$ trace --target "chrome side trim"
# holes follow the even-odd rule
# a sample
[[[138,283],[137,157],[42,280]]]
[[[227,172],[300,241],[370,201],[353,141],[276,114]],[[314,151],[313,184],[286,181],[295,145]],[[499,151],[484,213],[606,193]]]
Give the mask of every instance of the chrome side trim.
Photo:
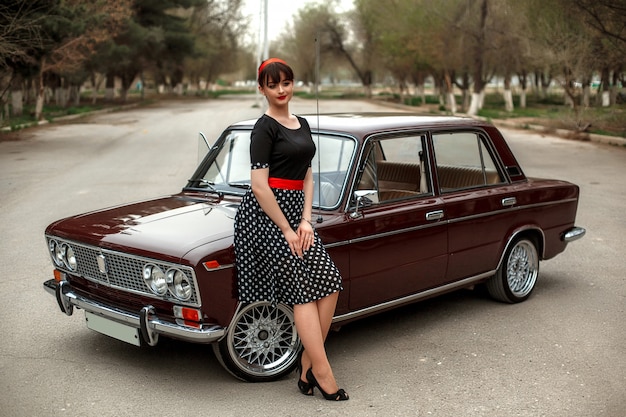
[[[435,223],[422,225],[383,233],[366,236],[355,239],[327,244],[323,244],[327,248],[337,247],[369,240],[392,236],[404,233],[411,232],[432,227],[450,224],[496,215],[513,211],[542,207],[550,205],[573,202],[577,201],[576,197],[571,199],[554,202],[539,203],[522,206],[516,206],[492,211],[484,213],[447,220],[442,220]],[[538,229],[543,234],[542,230]]]
[[[507,208],[500,209],[474,215],[466,216],[449,220],[446,222],[451,223],[456,223],[468,220],[491,216],[513,211],[517,211],[548,206],[552,205],[568,203],[577,201],[576,197],[571,199],[558,201],[547,202],[532,204],[521,206],[514,206]]]
[[[581,227],[572,227],[563,234],[562,239],[563,241],[568,242],[566,243],[572,242],[581,238],[586,234],[586,229],[585,229]]]
[[[348,320],[356,319],[362,316],[376,313],[380,311],[391,309],[401,305],[408,304],[443,293],[457,289],[470,286],[476,283],[492,276],[495,274],[495,270],[493,270],[468,278],[439,287],[423,291],[419,293],[383,303],[352,312],[334,317],[332,321],[333,324]]]
[[[444,221],[439,222],[421,225],[382,233],[366,236],[359,238],[327,245],[323,244],[326,248],[361,242],[385,237],[392,236],[404,233],[413,232],[418,230],[425,229],[444,225],[446,224],[447,223]]]
[[[60,282],[64,284],[57,283],[53,278],[43,283],[45,290],[53,295],[58,294],[59,306],[63,312],[67,311],[66,306],[74,306],[94,314],[99,315],[110,320],[139,329],[143,329],[148,333],[153,333],[150,339],[154,342],[159,334],[172,338],[197,343],[212,343],[223,337],[225,329],[219,325],[203,324],[199,329],[160,320],[157,316],[150,311],[150,306],[145,306],[143,314],[144,321],[142,324],[142,314],[118,309],[84,297],[73,292],[71,286],[65,281]]]

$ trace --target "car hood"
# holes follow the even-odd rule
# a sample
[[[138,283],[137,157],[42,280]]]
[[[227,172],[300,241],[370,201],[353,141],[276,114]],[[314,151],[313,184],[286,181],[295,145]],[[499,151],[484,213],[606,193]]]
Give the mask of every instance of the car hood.
[[[173,259],[180,259],[191,250],[205,244],[225,239],[232,243],[234,218],[238,207],[238,200],[212,200],[180,194],[106,209],[61,219],[47,227],[46,234],[66,238],[83,243],[145,256],[165,255]]]

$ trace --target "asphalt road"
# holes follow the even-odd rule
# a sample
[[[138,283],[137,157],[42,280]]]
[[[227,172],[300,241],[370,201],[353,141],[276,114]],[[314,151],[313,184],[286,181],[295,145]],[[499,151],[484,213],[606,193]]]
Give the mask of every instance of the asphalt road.
[[[524,131],[502,129],[528,176],[566,178],[582,187],[577,224],[587,228],[587,237],[570,245],[564,254],[541,264],[540,278],[532,298],[518,305],[501,304],[476,291],[461,291],[347,325],[328,339],[328,353],[341,386],[349,390],[351,401],[336,404],[298,394],[295,376],[274,383],[250,384],[235,380],[221,368],[209,347],[164,340],[155,348],[139,349],[87,330],[81,311],[68,318],[59,311],[55,300],[42,289],[42,282],[53,275],[43,236],[45,226],[58,218],[102,207],[177,192],[193,172],[197,158],[197,133],[200,129],[213,139],[231,122],[260,115],[251,98],[207,101],[175,101],[127,111],[94,116],[67,124],[53,124],[23,131],[15,141],[0,141],[0,416],[464,416],[599,416],[622,417],[626,415],[626,283],[624,269],[626,186],[626,148],[567,140]],[[364,102],[322,101],[320,112],[391,110]],[[297,113],[315,112],[315,102],[294,100],[292,110]]]

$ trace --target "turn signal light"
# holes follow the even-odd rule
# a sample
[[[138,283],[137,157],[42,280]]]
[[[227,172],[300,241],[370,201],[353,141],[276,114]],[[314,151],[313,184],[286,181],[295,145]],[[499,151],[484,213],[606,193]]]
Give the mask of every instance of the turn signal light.
[[[175,317],[188,321],[200,322],[201,318],[201,314],[199,310],[186,307],[174,306],[173,311]]]
[[[60,282],[64,280],[65,278],[65,274],[62,272],[56,269],[54,269],[53,273],[55,281],[58,282]]]
[[[219,262],[215,260],[211,260],[211,261],[204,262],[203,264],[207,270],[215,269],[220,267],[220,266]]]

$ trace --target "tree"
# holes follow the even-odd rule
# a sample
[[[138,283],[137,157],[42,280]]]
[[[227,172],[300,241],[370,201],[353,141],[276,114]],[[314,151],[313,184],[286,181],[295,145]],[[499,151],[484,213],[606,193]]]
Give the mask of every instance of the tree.
[[[8,111],[4,112],[2,110],[8,102],[7,97],[12,89],[12,107],[13,115],[22,115],[22,93],[24,77],[31,71],[29,69],[36,65],[38,52],[43,48],[44,43],[43,24],[46,15],[49,11],[51,6],[50,2],[44,1],[20,0],[7,0],[0,4],[0,121],[4,113],[8,115]]]
[[[44,101],[45,81],[46,75],[62,82],[64,78],[82,71],[84,65],[96,52],[99,45],[106,41],[113,34],[118,30],[120,22],[124,20],[128,14],[128,0],[100,0],[94,3],[85,3],[80,0],[64,0],[58,2],[51,14],[46,17],[45,28],[46,37],[39,62],[39,71],[36,109],[35,114],[37,119],[41,118]],[[80,84],[83,80],[79,80],[75,83]]]
[[[206,81],[206,88],[217,79],[218,75],[238,69],[241,58],[242,47],[241,40],[247,28],[247,24],[241,14],[242,0],[208,0],[204,5],[191,8],[189,17],[191,32],[195,38],[195,53],[187,57],[185,63],[185,69],[188,76],[197,84],[202,80]]]
[[[618,78],[623,77],[623,72],[626,65],[623,51],[626,46],[626,6],[626,0],[575,0],[574,5],[582,12],[584,21],[596,34],[595,47],[593,53],[595,59],[599,58],[601,62],[601,74],[602,102],[604,106],[615,104],[617,93]],[[584,100],[589,101],[587,88]],[[610,70],[614,71],[612,79],[609,74]]]
[[[110,64],[104,69],[107,73],[107,82],[110,88],[115,76],[121,80],[122,88],[121,96],[124,101],[128,91],[135,79],[146,71],[152,71],[157,82],[167,85],[170,89],[181,83],[184,72],[183,64],[184,58],[194,53],[194,41],[188,21],[182,14],[181,10],[205,4],[204,0],[168,0],[164,1],[142,0],[132,0],[131,8],[133,12],[130,19],[126,20],[122,31],[103,47],[101,52]]]

